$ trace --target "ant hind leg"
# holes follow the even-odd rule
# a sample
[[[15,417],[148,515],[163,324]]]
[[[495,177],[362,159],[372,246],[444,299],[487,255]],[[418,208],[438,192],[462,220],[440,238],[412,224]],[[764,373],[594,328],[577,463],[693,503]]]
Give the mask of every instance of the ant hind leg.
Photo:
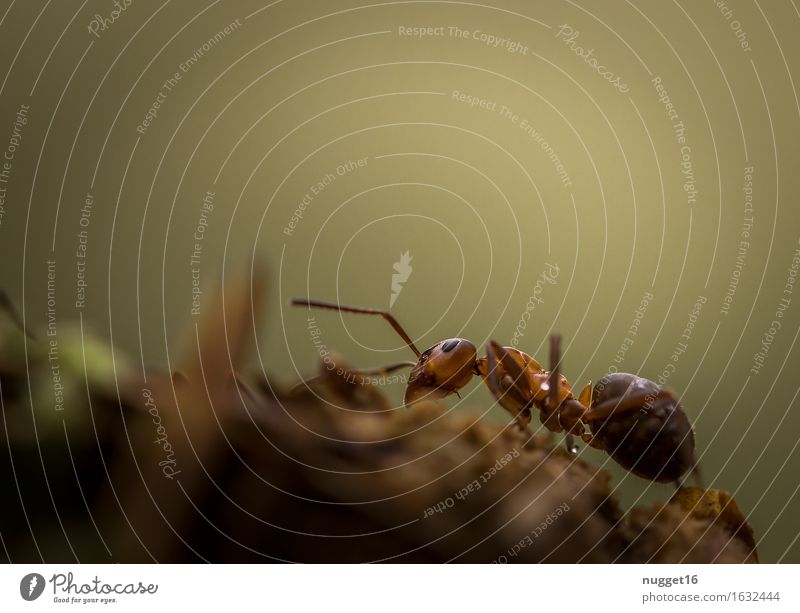
[[[549,394],[547,400],[550,409],[556,411],[559,406],[560,360],[560,346],[561,338],[559,334],[552,334],[550,338],[550,371],[548,381]],[[565,438],[565,447],[568,453],[573,456],[577,454],[578,448],[574,436],[571,432],[567,431]]]

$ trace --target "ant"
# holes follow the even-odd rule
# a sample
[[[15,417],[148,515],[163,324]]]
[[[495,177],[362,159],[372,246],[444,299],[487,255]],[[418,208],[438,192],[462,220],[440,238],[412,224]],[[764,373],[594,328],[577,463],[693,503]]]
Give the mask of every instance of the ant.
[[[546,370],[531,356],[515,348],[502,346],[490,339],[485,358],[479,358],[475,344],[464,338],[445,339],[421,353],[399,323],[388,311],[348,306],[316,300],[294,299],[291,305],[334,310],[341,312],[381,316],[388,322],[417,357],[417,363],[407,362],[386,367],[386,372],[405,366],[412,366],[404,398],[406,407],[425,398],[441,398],[456,393],[476,375],[480,376],[502,407],[512,415],[521,430],[530,434],[529,426],[533,408],[538,409],[542,424],[553,433],[565,432],[567,451],[576,454],[575,436],[591,447],[605,451],[620,465],[634,474],[652,481],[677,484],[687,471],[693,470],[696,480],[701,481],[694,451],[694,432],[675,394],[650,380],[628,373],[612,373],[600,379],[594,388],[588,383],[576,398],[568,381],[560,372],[560,336],[555,334],[550,337],[550,371]],[[370,369],[362,372],[376,373],[385,369]],[[355,375],[362,371],[351,370]]]

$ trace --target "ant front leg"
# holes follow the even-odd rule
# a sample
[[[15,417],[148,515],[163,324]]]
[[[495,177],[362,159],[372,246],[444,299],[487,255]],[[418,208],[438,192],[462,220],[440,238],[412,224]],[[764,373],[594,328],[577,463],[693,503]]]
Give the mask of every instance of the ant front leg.
[[[398,369],[415,366],[415,363],[404,362],[384,367],[357,369],[348,367],[343,359],[337,356],[333,361],[322,366],[319,374],[304,380],[290,390],[290,394],[295,394],[304,388],[309,389],[313,383],[321,383],[324,387],[326,393],[322,395],[323,400],[335,406],[349,410],[366,411],[377,414],[391,414],[394,408],[378,388],[378,381],[372,378],[388,375]]]
[[[415,362],[403,362],[382,367],[354,369],[344,366],[339,366],[334,369],[344,382],[354,385],[366,386],[370,384],[370,379],[383,376],[387,376],[399,369],[417,366]],[[290,389],[290,393],[298,393],[303,387],[307,387],[312,383],[326,378],[330,375],[326,372],[308,378],[303,380]]]
[[[488,343],[487,356],[487,370],[485,381],[500,405],[515,417],[516,422],[520,429],[532,436],[529,427],[531,416],[530,406],[533,395],[523,369],[504,348],[491,339]]]
[[[402,362],[395,364],[382,367],[355,369],[347,369],[345,372],[346,378],[355,383],[366,385],[371,383],[371,379],[381,377],[387,376],[397,370],[404,368],[413,368],[417,364],[414,362]]]

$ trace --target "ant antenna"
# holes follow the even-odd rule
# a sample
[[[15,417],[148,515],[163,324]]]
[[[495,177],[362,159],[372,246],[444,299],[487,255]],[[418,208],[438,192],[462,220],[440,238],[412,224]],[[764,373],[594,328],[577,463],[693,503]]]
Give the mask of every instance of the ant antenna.
[[[389,312],[376,309],[346,306],[335,303],[305,299],[295,299],[290,303],[295,306],[303,306],[340,311],[359,314],[378,315],[384,318],[393,328],[405,342],[408,347],[413,351],[418,359],[421,357],[421,353],[403,328]]]

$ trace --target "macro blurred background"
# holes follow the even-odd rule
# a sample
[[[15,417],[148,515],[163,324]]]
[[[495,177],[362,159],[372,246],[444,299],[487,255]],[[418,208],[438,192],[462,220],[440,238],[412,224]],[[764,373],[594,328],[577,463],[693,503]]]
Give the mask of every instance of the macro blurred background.
[[[268,290],[252,330],[249,368],[287,386],[315,373],[327,351],[338,351],[354,367],[380,366],[414,357],[382,319],[292,308],[290,298],[306,297],[391,310],[421,349],[449,337],[468,337],[482,352],[488,338],[516,346],[546,363],[549,334],[564,335],[563,373],[578,388],[612,371],[635,372],[675,390],[695,427],[697,449],[707,485],[731,491],[755,531],[762,562],[800,562],[798,481],[800,291],[794,284],[800,263],[798,41],[799,10],[795,2],[535,2],[241,0],[189,2],[3,0],[0,4],[0,281],[31,331],[48,342],[90,329],[133,369],[169,372],[195,344],[195,329],[231,277],[258,274]],[[625,472],[599,452],[582,448],[581,458],[611,471],[614,491],[627,507],[671,496],[671,486],[648,483]],[[508,421],[477,380],[447,404],[456,412],[484,413],[490,423]],[[34,409],[70,422],[55,390],[36,399]],[[376,383],[395,405],[402,404],[403,374]]]

